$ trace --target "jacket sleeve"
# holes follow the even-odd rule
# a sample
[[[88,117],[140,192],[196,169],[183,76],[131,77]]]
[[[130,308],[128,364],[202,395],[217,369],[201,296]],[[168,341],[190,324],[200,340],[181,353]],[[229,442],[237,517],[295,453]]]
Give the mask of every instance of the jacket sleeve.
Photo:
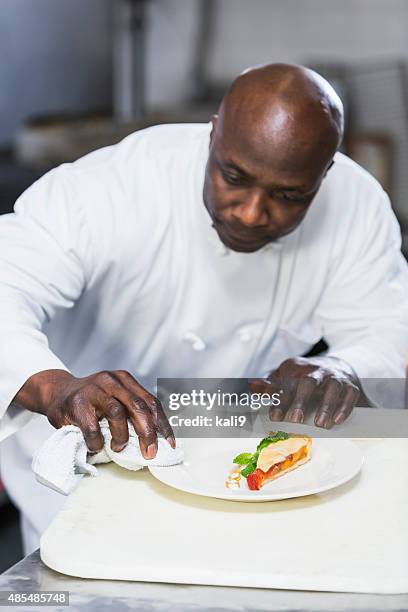
[[[401,243],[400,230],[387,196],[378,186],[370,194],[370,202],[361,202],[346,232],[347,238],[343,240],[340,249],[335,245],[336,252],[330,270],[326,288],[316,314],[329,347],[329,354],[345,360],[354,368],[360,379],[387,378],[405,378],[405,360],[408,349],[408,273],[407,264],[400,251]]]
[[[68,369],[50,349],[42,327],[46,321],[50,320],[58,309],[72,307],[80,295],[87,281],[87,268],[90,257],[90,242],[85,215],[73,186],[68,178],[66,168],[62,166],[44,176],[25,192],[16,203],[14,213],[0,216],[0,440],[13,433],[30,419],[32,413],[12,403],[12,399],[28,378],[36,373],[49,369]]]

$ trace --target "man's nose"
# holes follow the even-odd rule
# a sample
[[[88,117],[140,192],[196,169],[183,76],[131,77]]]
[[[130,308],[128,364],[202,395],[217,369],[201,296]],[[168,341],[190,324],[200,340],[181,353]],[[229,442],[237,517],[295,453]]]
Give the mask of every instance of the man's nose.
[[[268,225],[269,220],[266,208],[266,199],[263,193],[259,191],[257,191],[246,197],[244,202],[243,202],[234,209],[234,217],[240,221],[240,223],[248,227],[264,226]]]

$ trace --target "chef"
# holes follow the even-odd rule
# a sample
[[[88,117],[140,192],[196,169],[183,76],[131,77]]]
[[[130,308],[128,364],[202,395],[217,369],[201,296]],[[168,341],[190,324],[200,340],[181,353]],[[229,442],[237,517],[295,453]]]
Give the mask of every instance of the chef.
[[[289,379],[293,382],[282,403],[271,411],[271,419],[302,422],[307,407],[315,397],[315,425],[326,428],[346,420],[358,398],[359,379],[371,377],[402,377],[408,340],[408,274],[400,249],[400,232],[388,198],[374,178],[338,151],[343,131],[342,103],[330,85],[315,72],[298,66],[272,64],[246,71],[233,82],[210,124],[162,125],[136,132],[118,144],[94,152],[71,164],[64,164],[42,177],[17,200],[14,213],[0,218],[0,422],[2,479],[21,513],[26,553],[38,547],[39,536],[65,501],[63,497],[35,482],[30,470],[32,454],[54,429],[69,423],[79,425],[91,452],[102,447],[99,418],[108,418],[114,451],[123,449],[128,440],[127,419],[131,420],[139,435],[141,451],[148,459],[156,455],[158,434],[175,446],[174,434],[155,395],[156,377],[251,377],[261,388]],[[324,357],[302,357],[322,337],[330,347]]]

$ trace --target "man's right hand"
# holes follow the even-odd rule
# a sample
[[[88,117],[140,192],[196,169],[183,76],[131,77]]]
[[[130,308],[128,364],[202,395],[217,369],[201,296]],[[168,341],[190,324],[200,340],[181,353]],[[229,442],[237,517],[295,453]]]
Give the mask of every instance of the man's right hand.
[[[138,436],[141,452],[145,458],[150,459],[157,454],[157,433],[163,435],[172,447],[176,448],[174,434],[159,400],[142,387],[128,372],[122,370],[101,372],[82,378],[77,378],[63,370],[47,370],[31,376],[16,395],[13,401],[26,409],[46,415],[50,423],[57,428],[71,424],[78,426],[82,432],[89,450],[95,452],[102,450],[104,442],[98,420],[105,417],[108,422],[112,436],[111,449],[118,452],[126,446],[129,438],[127,419],[131,421]]]

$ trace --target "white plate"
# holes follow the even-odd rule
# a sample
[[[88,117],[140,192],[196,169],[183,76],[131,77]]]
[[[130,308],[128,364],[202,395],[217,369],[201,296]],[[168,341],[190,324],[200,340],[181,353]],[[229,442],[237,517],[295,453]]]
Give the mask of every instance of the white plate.
[[[282,477],[268,483],[259,491],[250,491],[247,487],[246,479],[242,477],[240,489],[229,489],[224,485],[228,474],[234,466],[232,459],[241,452],[254,452],[258,441],[257,439],[184,439],[185,457],[183,464],[167,467],[148,467],[152,475],[165,484],[188,493],[234,501],[256,502],[278,500],[309,495],[329,490],[350,480],[360,471],[363,463],[363,455],[359,448],[348,439],[332,438],[313,438],[312,453],[309,462]]]

